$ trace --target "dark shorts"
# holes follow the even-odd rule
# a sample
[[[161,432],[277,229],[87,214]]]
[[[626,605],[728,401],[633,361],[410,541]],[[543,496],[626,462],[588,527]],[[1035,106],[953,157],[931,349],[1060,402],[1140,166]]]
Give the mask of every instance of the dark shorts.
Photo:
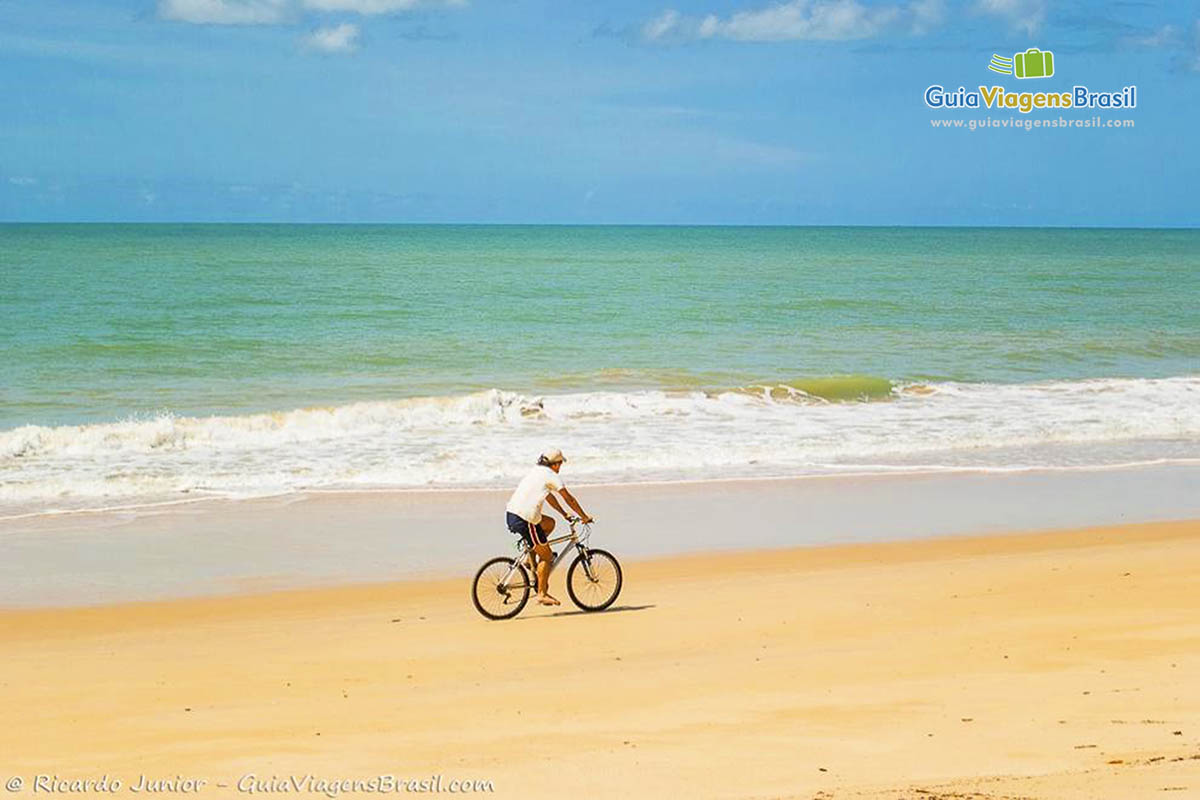
[[[546,544],[546,536],[544,531],[539,527],[528,522],[518,515],[511,512],[506,512],[506,525],[510,531],[522,537],[526,544],[532,547],[536,544]]]

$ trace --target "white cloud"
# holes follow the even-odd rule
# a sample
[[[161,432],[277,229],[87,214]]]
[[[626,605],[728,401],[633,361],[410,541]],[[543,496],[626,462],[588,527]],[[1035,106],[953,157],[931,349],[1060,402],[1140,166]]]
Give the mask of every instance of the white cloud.
[[[275,24],[284,21],[287,10],[287,0],[160,0],[158,7],[159,16],[165,19],[198,24],[238,25]]]
[[[327,53],[350,53],[357,50],[357,41],[360,31],[357,25],[350,23],[343,23],[335,26],[318,28],[303,38],[303,43],[307,48]]]
[[[367,15],[382,14],[411,9],[417,5],[420,0],[301,0],[306,8],[321,11],[352,12]]]
[[[899,10],[894,7],[868,9],[854,0],[831,0],[827,2],[811,2],[807,0],[794,0],[762,10],[736,13],[726,20],[721,20],[714,15],[707,16],[701,26],[701,36],[716,36],[744,41],[825,40],[840,40],[869,38],[877,35],[898,18]]]
[[[941,23],[944,16],[944,0],[915,0],[909,5],[866,6],[856,0],[789,0],[765,8],[735,13],[725,18],[710,14],[699,20],[682,16],[676,10],[668,10],[643,25],[642,34],[647,41],[662,42],[720,38],[741,41],[850,40],[871,38],[907,26],[915,33],[924,33]]]
[[[1024,31],[1029,35],[1035,34],[1041,27],[1045,19],[1046,9],[1046,0],[977,0],[976,9],[983,13],[1004,18],[1015,28]]]
[[[377,15],[409,10],[421,5],[441,5],[458,6],[465,5],[468,0],[300,0],[301,4],[308,9],[326,12],[344,12],[357,13],[363,15]]]
[[[912,31],[916,34],[922,34],[934,29],[941,25],[945,18],[945,5],[944,0],[915,0],[909,8],[912,15]]]
[[[37,184],[37,179],[32,177],[22,176],[14,176],[8,178],[8,182],[13,185],[24,187],[32,186]]]
[[[658,17],[649,21],[643,26],[642,33],[644,38],[651,41],[661,41],[677,30],[680,24],[681,16],[677,10],[666,10]]]

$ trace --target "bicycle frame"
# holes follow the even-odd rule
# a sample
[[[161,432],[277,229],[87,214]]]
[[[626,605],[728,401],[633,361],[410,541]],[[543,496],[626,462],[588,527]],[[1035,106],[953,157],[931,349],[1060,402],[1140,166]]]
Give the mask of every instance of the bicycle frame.
[[[568,523],[571,533],[547,540],[547,545],[552,547],[556,544],[564,542],[570,543],[557,553],[551,563],[547,577],[552,574],[559,563],[571,551],[573,546],[578,553],[585,556],[583,565],[588,578],[594,580],[596,576],[592,574],[590,561],[586,557],[587,551],[586,544],[591,534],[591,524],[582,524],[582,534],[577,531],[577,522],[572,521]],[[502,587],[507,587],[513,575],[517,573],[517,566],[528,560],[532,561],[532,548],[526,544],[522,545],[521,551],[513,566],[505,576],[501,583]],[[532,574],[531,586],[536,587],[537,581],[536,574]]]

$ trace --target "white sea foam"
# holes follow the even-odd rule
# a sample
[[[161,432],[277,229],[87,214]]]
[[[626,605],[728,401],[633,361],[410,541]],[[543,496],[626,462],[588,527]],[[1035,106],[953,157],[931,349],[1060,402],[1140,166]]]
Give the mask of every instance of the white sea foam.
[[[504,486],[513,481],[544,445],[553,444],[569,452],[568,478],[584,482],[818,474],[885,469],[1092,467],[1113,463],[1200,459],[1200,375],[1159,379],[1114,379],[1013,384],[944,383],[895,387],[888,398],[867,402],[828,402],[794,391],[765,388],[722,391],[609,391],[532,396],[497,390],[466,395],[373,402],[254,415],[198,418],[167,415],[102,424],[50,427],[30,425],[0,432],[0,517],[33,512],[169,501],[204,495],[239,497],[321,488],[465,486]]]

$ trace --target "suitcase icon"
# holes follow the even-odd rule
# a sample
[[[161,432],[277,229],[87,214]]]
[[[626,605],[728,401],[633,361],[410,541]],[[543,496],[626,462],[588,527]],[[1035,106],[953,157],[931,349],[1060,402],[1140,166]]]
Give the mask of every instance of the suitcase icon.
[[[1054,60],[1052,51],[1042,51],[1036,48],[1031,48],[1023,53],[1015,53],[1014,58],[1014,74],[1019,79],[1051,77],[1054,73]]]

